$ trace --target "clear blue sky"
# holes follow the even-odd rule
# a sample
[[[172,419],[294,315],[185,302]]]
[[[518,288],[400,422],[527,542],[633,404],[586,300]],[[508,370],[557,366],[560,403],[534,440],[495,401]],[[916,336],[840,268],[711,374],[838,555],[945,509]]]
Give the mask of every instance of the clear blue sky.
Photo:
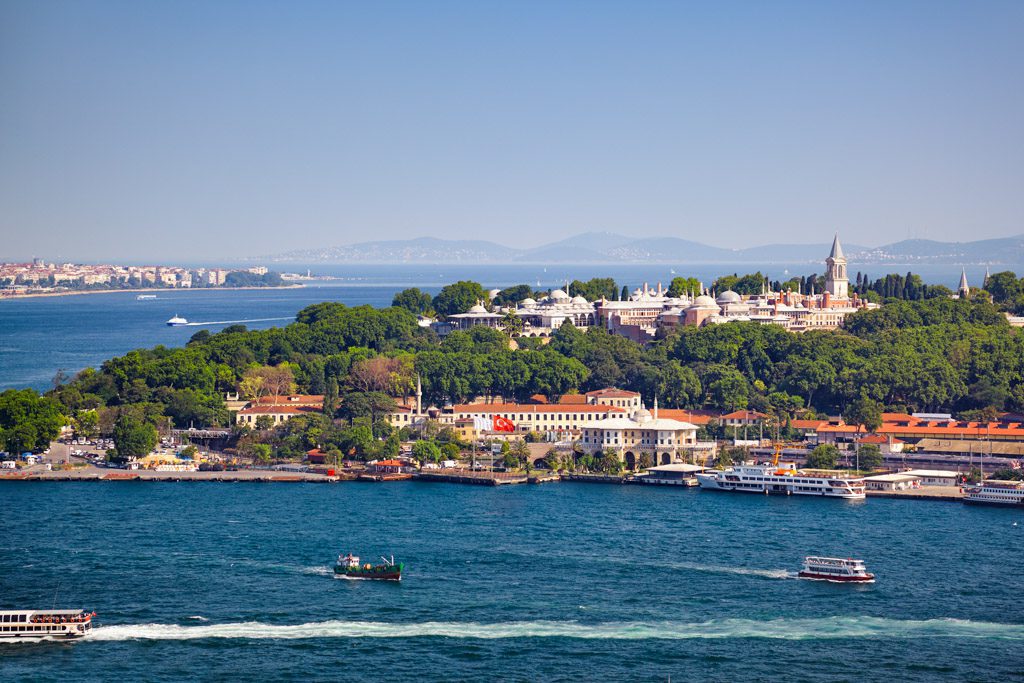
[[[0,1],[0,258],[32,256],[157,260],[258,254],[384,238],[472,236],[531,246],[587,230],[684,237],[722,246],[787,241],[826,241],[838,229],[846,242],[874,245],[905,238],[972,239],[1024,233],[1024,2],[489,2],[118,2]]]

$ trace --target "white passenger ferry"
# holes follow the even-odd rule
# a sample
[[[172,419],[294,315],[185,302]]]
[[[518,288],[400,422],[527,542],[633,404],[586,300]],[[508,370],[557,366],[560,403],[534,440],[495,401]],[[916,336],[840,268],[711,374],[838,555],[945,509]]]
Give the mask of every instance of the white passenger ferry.
[[[797,574],[800,578],[816,580],[822,580],[836,582],[860,582],[865,583],[874,582],[875,576],[867,571],[864,561],[850,558],[834,558],[814,556],[809,556],[805,558],[803,569]]]
[[[965,487],[963,501],[968,504],[1011,505],[1024,506],[1024,482],[1011,480],[986,480],[979,484]]]
[[[47,639],[54,640],[67,640],[81,638],[89,634],[92,628],[91,620],[97,614],[78,610],[19,610],[15,611],[0,611],[0,642],[9,642],[13,640]]]
[[[865,499],[865,484],[863,478],[846,476],[838,473],[798,470],[792,462],[780,465],[770,464],[745,464],[725,469],[696,474],[700,488],[707,490],[792,495],[805,495],[859,499]]]

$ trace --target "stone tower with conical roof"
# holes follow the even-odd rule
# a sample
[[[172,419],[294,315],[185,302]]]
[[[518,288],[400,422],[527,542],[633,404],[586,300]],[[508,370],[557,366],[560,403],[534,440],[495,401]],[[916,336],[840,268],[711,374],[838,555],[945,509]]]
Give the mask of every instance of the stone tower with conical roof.
[[[964,268],[962,268],[962,272],[958,288],[958,294],[961,299],[967,299],[970,295],[970,288],[967,279],[966,272]]]
[[[827,267],[825,290],[832,298],[849,298],[849,282],[847,272],[847,261],[843,253],[841,245],[836,233],[830,254],[825,262]]]

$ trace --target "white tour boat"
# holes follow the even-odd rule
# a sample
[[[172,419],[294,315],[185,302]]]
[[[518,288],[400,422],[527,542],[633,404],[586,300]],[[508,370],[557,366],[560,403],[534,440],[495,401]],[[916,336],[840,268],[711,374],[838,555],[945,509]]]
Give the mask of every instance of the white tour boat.
[[[805,558],[803,569],[797,574],[800,578],[816,580],[822,580],[836,582],[860,582],[865,583],[874,582],[875,576],[867,571],[863,561],[849,558],[834,558],[814,556],[809,556]]]
[[[13,640],[36,639],[65,640],[81,638],[89,634],[92,628],[91,620],[97,613],[80,610],[32,610],[0,611],[0,642]]]
[[[188,324],[188,320],[184,318],[176,315],[170,319],[166,322],[167,326],[183,326]]]
[[[157,295],[153,294],[140,294],[136,296],[136,300],[152,300],[157,298]]]
[[[704,490],[792,495],[806,495],[858,499],[865,499],[865,484],[863,478],[828,472],[796,469],[794,463],[756,465],[748,463],[723,470],[716,470],[697,474],[698,485]]]
[[[970,504],[1003,505],[1011,505],[1024,506],[1024,481],[1004,480],[986,480],[979,484],[965,486],[963,502]]]

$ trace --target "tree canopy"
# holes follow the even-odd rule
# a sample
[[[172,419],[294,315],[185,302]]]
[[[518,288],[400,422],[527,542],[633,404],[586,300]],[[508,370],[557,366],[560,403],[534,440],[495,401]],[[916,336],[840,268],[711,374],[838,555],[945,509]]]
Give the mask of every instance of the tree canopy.
[[[41,396],[32,389],[15,390],[11,389],[0,393],[0,441],[5,449],[13,453],[42,450],[48,447],[50,441],[57,436],[62,426],[67,422],[62,404],[52,398]]]

